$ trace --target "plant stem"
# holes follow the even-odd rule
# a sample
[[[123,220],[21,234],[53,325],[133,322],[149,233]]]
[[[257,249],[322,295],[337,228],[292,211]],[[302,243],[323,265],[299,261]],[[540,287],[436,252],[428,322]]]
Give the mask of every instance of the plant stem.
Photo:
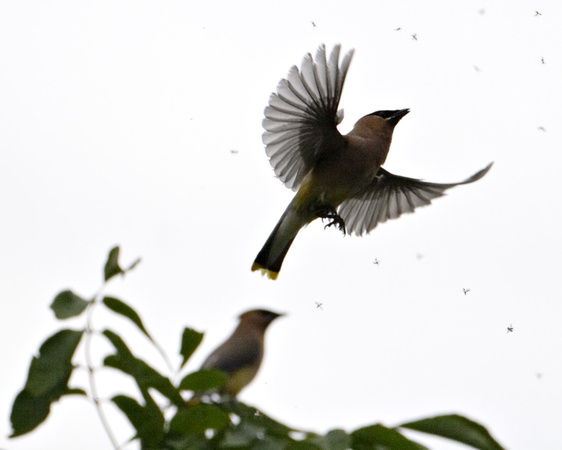
[[[173,384],[175,384],[177,376],[178,375],[171,362],[164,350],[156,340],[152,339],[152,342],[158,352],[160,353],[166,364],[170,373],[171,380]]]
[[[91,396],[95,406],[102,425],[106,432],[115,450],[119,450],[120,446],[112,431],[99,399],[94,373],[95,371],[92,360],[91,353],[91,343],[93,332],[93,324],[92,320],[93,312],[97,303],[99,303],[99,294],[96,295],[88,307],[86,328],[85,345],[85,355],[88,372]]]

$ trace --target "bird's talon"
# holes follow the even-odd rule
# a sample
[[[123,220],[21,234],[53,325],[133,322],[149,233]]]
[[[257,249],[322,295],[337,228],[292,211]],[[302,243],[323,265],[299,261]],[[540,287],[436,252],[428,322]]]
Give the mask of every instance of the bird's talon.
[[[324,226],[324,229],[335,225],[341,231],[345,234],[346,234],[345,227],[345,225],[342,218],[338,216],[338,218],[333,218],[333,220]]]
[[[331,221],[324,226],[324,230],[325,229],[332,226],[336,226],[339,230],[343,232],[344,236],[346,234],[345,223],[342,217],[338,215],[336,211],[330,208],[331,209],[326,209],[317,211],[318,216],[323,220],[326,219],[331,219]]]

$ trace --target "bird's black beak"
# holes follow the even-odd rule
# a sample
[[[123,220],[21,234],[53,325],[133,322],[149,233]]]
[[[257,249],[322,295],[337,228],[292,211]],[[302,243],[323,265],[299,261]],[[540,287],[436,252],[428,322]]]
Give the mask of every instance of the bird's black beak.
[[[398,110],[394,111],[394,114],[388,118],[387,119],[388,122],[395,126],[402,118],[410,112],[410,111],[407,107],[407,109]]]

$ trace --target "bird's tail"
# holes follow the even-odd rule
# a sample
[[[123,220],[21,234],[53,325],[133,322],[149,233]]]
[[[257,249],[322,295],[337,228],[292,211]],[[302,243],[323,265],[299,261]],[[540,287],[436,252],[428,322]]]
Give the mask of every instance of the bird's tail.
[[[299,214],[295,209],[293,200],[284,213],[261,250],[258,254],[252,266],[252,271],[260,270],[262,275],[266,275],[273,280],[277,279],[280,270],[284,259],[292,243],[299,231],[307,222]]]

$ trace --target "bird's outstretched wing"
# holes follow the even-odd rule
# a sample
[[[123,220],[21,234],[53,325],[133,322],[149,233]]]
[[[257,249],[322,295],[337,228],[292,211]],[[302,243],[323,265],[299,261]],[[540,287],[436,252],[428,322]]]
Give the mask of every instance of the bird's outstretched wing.
[[[276,93],[270,95],[269,104],[264,110],[265,118],[262,124],[265,130],[262,138],[271,164],[280,180],[289,188],[295,190],[299,187],[304,177],[321,157],[343,143],[343,136],[337,131],[337,126],[343,118],[343,110],[337,111],[345,79],[353,54],[353,49],[346,53],[339,65],[340,47],[339,43],[334,47],[327,61],[324,44],[320,46],[314,58],[309,52],[302,61],[300,70],[295,65],[291,68],[287,77],[279,82]]]
[[[368,233],[375,228],[378,224],[390,219],[394,219],[405,213],[412,213],[416,207],[429,205],[433,199],[443,196],[447,189],[460,185],[475,182],[484,176],[489,170],[493,163],[461,182],[444,184],[426,182],[421,180],[394,175],[381,168],[372,183],[355,196],[343,202],[338,209],[338,213],[344,221],[348,232],[358,235]]]

